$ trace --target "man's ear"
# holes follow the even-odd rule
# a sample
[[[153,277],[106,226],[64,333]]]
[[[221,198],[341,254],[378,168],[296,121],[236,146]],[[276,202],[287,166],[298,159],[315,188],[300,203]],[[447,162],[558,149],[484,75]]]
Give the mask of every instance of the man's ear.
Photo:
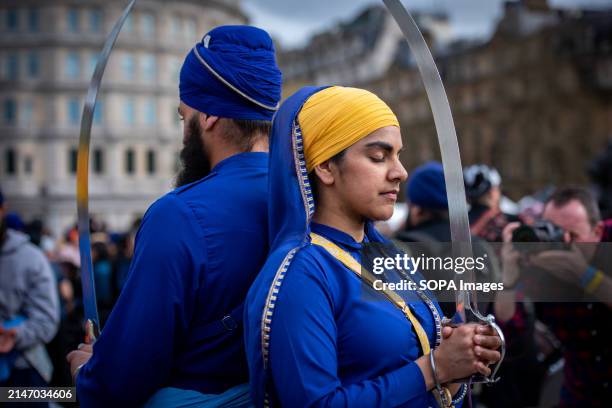
[[[198,119],[199,119],[201,128],[205,131],[206,131],[210,132],[217,123],[219,119],[219,117],[217,116],[209,115],[202,113],[200,113]]]
[[[325,185],[333,185],[335,178],[334,174],[336,173],[332,170],[333,165],[330,160],[328,160],[316,166],[315,166],[314,170],[320,181],[322,183]]]

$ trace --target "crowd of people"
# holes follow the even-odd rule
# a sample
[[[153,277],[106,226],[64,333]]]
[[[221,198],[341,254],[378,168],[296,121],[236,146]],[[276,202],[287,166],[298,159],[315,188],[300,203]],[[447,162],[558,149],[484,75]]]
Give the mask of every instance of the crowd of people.
[[[563,394],[565,398],[577,398],[571,391],[578,387],[578,394],[586,405],[595,395],[580,388],[597,384],[608,386],[609,364],[595,369],[596,358],[602,359],[610,353],[606,340],[610,311],[604,306],[591,303],[563,305],[529,305],[520,297],[519,307],[514,314],[510,312],[513,300],[504,307],[490,305],[489,312],[495,313],[507,336],[509,350],[501,371],[501,381],[494,387],[484,387],[475,399],[487,406],[503,407],[539,406],[543,385],[562,375],[568,388]],[[24,247],[27,241],[40,249],[48,261],[54,284],[40,292],[34,287],[26,287],[33,297],[39,297],[40,303],[55,307],[56,313],[48,311],[44,316],[58,316],[43,322],[45,326],[39,330],[38,344],[46,344],[46,353],[39,348],[39,355],[48,355],[52,365],[32,370],[32,366],[11,358],[3,358],[0,375],[11,361],[19,372],[21,367],[30,373],[17,375],[18,379],[33,385],[63,386],[73,382],[65,355],[82,343],[84,336],[82,296],[79,270],[80,265],[77,227],[67,230],[62,238],[54,239],[46,232],[41,221],[23,222],[16,212],[8,212],[4,218],[4,226]],[[543,217],[545,208],[563,208],[569,204],[575,206],[566,210],[587,218],[581,221],[598,229],[592,239],[607,242],[612,238],[612,222],[599,220],[593,195],[586,189],[573,187],[548,191],[536,199],[527,198],[528,205],[515,214],[504,213],[500,207],[501,178],[495,169],[481,164],[465,168],[466,190],[470,201],[481,203],[471,206],[470,217],[475,249],[481,241],[504,242],[504,228],[517,222],[532,224]],[[409,206],[408,217],[400,230],[392,233],[395,240],[407,242],[451,242],[442,164],[430,162],[411,171],[406,187],[406,202]],[[127,232],[109,233],[103,223],[92,222],[92,255],[98,304],[102,326],[113,307],[126,280],[133,253],[135,235],[139,225],[139,219]],[[9,311],[3,310],[3,329],[11,329],[14,319],[7,318]],[[447,316],[454,312],[454,304],[445,302],[440,305]],[[9,279],[4,274],[0,292],[7,293]],[[564,225],[567,213],[554,219],[559,226]],[[561,398],[556,387],[546,397]],[[583,406],[574,400],[565,406]],[[9,251],[11,244],[7,242],[2,255]],[[569,232],[577,227],[570,225],[565,228]],[[585,381],[590,373],[596,377]]]
[[[612,220],[602,220],[597,198],[590,189],[578,185],[549,189],[521,200],[525,205],[516,207],[516,213],[505,213],[501,207],[501,176],[494,168],[484,165],[473,165],[464,170],[466,194],[471,207],[469,217],[475,250],[482,247],[483,241],[490,244],[487,249],[497,258],[498,272],[480,279],[503,282],[506,288],[487,304],[481,305],[482,311],[493,313],[506,335],[508,351],[501,370],[501,381],[493,387],[484,387],[479,400],[488,406],[503,407],[550,406],[557,401],[562,407],[603,406],[612,392],[611,348],[608,341],[610,330],[608,323],[612,301],[610,282],[610,241],[612,229]],[[443,171],[440,163],[432,162],[414,169],[407,185],[408,219],[404,228],[395,235],[398,240],[406,242],[451,242]],[[513,242],[520,238],[512,233],[520,227],[543,228],[547,222],[559,232],[558,237],[551,234],[525,244]],[[548,286],[549,291],[564,288],[555,298],[545,297],[540,286]],[[541,245],[556,245],[555,250],[539,253]],[[452,314],[454,305],[450,304],[448,312]],[[536,252],[527,255],[526,249]]]
[[[539,405],[552,366],[563,367],[562,387],[553,393],[559,407],[604,407],[609,398],[612,369],[609,335],[611,279],[604,242],[610,239],[611,224],[602,219],[595,199],[587,188],[562,187],[528,199],[512,214],[502,207],[502,176],[492,167],[481,164],[466,167],[464,177],[475,249],[499,261],[484,279],[502,282],[506,289],[481,306],[483,311],[494,313],[506,336],[508,349],[498,384],[474,394],[468,385],[453,382],[475,375],[491,375],[491,364],[500,360],[501,339],[490,327],[469,323],[456,327],[444,323],[454,312],[454,305],[436,300],[436,293],[419,290],[415,299],[388,289],[378,292],[369,286],[371,277],[360,266],[362,251],[370,243],[451,241],[443,166],[433,161],[406,172],[398,156],[415,135],[402,135],[396,116],[384,102],[367,90],[338,86],[302,88],[281,104],[281,74],[276,64],[272,39],[263,30],[246,26],[221,26],[209,32],[188,54],[181,70],[179,114],[184,122],[182,165],[176,189],[157,200],[129,231],[119,234],[108,232],[102,223],[92,222],[92,255],[97,299],[103,330],[94,345],[80,346],[84,336],[83,307],[79,269],[78,231],[73,227],[58,242],[47,234],[41,221],[24,224],[15,213],[7,214],[0,194],[0,243],[0,386],[76,384],[82,406],[340,406],[455,406],[475,402],[492,407],[526,407]],[[565,249],[523,256],[513,245],[514,231],[522,225],[535,227],[543,219],[559,230]],[[562,280],[590,301],[545,303],[531,302],[525,266]],[[404,181],[409,211],[401,229],[380,234],[375,223],[390,219]],[[432,278],[418,272],[406,277],[401,270],[391,270],[388,277],[418,281]],[[574,248],[577,243],[593,243],[591,252]],[[402,246],[391,246],[394,253],[402,254]]]
[[[14,364],[27,369],[31,385],[65,386],[72,383],[69,367],[65,357],[67,353],[77,347],[84,339],[82,288],[80,274],[80,257],[78,245],[78,232],[76,226],[69,229],[60,237],[53,237],[46,229],[43,221],[36,219],[26,223],[16,211],[10,211],[8,203],[4,208],[4,219],[1,230],[7,239],[3,241],[1,260],[2,266],[0,292],[6,300],[11,292],[21,293],[22,297],[16,299],[12,309],[0,301],[0,318],[3,329],[12,327],[15,314],[41,314],[41,325],[37,332],[37,343],[46,344],[46,351],[38,350],[38,369],[35,373],[30,370],[30,365]],[[123,232],[109,232],[104,224],[92,220],[92,255],[98,308],[102,325],[112,309],[126,280],[133,252],[134,240],[139,220],[135,221],[131,228]],[[32,256],[46,261],[40,261],[35,268],[29,267]],[[0,383],[7,384],[9,369],[7,364],[5,378],[0,378]],[[14,274],[24,274],[20,279],[16,279]],[[4,206],[4,199],[0,197],[0,207]],[[19,251],[13,250],[15,246],[24,248]],[[17,286],[15,282],[22,282],[24,287]],[[22,374],[17,374],[18,379],[24,378]],[[40,283],[39,273],[44,279]],[[39,373],[44,381],[38,378]]]

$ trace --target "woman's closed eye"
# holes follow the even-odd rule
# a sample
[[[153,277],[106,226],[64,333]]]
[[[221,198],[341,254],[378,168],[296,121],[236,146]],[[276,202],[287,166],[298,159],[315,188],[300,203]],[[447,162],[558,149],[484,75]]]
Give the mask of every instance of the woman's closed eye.
[[[377,163],[381,163],[385,161],[386,155],[382,152],[378,152],[376,153],[371,155],[370,158],[373,162]]]

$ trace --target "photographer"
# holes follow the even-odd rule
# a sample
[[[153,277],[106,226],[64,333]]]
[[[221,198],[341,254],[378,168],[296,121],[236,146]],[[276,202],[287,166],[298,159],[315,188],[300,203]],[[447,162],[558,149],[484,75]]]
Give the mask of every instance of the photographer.
[[[502,238],[502,230],[509,223],[518,219],[514,216],[503,213],[500,207],[501,195],[501,177],[499,173],[495,168],[482,164],[475,164],[464,169],[464,179],[466,194],[468,200],[471,206],[469,213],[470,230],[472,234],[490,242],[501,242]]]
[[[542,218],[563,229],[562,239],[568,246],[567,250],[549,250],[528,255],[519,253],[510,243],[513,233],[521,224],[512,222],[505,228],[503,234],[505,244],[502,253],[502,266],[505,291],[498,293],[495,309],[496,318],[503,323],[523,313],[524,309],[515,303],[522,283],[520,266],[536,268],[581,291],[586,300],[590,295],[601,302],[580,302],[537,303],[535,308],[537,317],[549,327],[561,342],[565,361],[560,407],[576,407],[580,406],[603,407],[612,392],[612,360],[610,340],[611,332],[609,322],[611,304],[612,280],[603,268],[609,268],[609,252],[602,243],[603,226],[595,199],[588,190],[577,187],[570,187],[557,190],[547,201]]]

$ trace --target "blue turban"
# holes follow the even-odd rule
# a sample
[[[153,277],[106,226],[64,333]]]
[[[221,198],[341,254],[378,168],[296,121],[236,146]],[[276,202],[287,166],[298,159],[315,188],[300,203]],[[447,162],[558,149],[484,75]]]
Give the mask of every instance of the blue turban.
[[[6,226],[11,229],[22,232],[26,231],[25,230],[26,225],[25,224],[21,218],[17,213],[12,212],[7,214],[6,213],[5,220]]]
[[[179,89],[182,102],[192,108],[210,115],[235,119],[271,121],[278,107],[281,96],[281,73],[276,64],[274,46],[271,38],[266,32],[258,28],[249,26],[221,26],[212,30],[189,52],[181,69]]]
[[[426,209],[447,209],[448,206],[443,167],[440,162],[432,161],[416,168],[412,173],[408,182],[407,189],[407,198],[413,204]]]

